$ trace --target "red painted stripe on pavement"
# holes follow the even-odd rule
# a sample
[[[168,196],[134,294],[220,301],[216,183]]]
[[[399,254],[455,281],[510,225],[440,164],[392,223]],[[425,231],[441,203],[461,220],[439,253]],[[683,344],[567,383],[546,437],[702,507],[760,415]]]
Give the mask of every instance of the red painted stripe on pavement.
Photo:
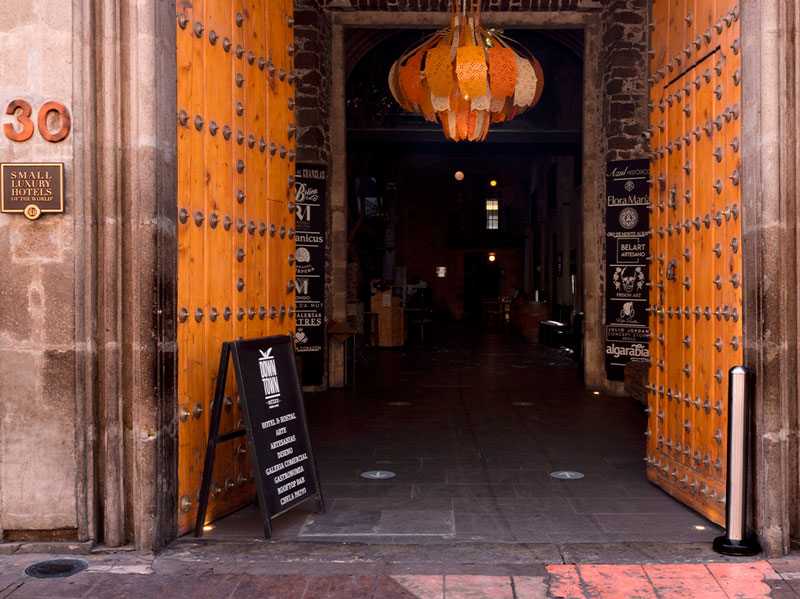
[[[730,599],[769,599],[771,591],[769,584],[765,582],[765,578],[778,578],[777,574],[766,561],[745,563],[708,563],[708,568]]]
[[[658,599],[653,587],[645,573],[641,565],[583,565],[578,568],[580,577],[589,597],[599,597],[603,599]]]
[[[681,564],[679,565],[645,565],[644,570],[650,579],[657,592],[659,597],[674,599],[729,599],[707,567],[703,564]]]
[[[572,565],[555,565],[545,567],[550,576],[549,583],[549,596],[555,599],[592,599],[584,593],[576,566]]]

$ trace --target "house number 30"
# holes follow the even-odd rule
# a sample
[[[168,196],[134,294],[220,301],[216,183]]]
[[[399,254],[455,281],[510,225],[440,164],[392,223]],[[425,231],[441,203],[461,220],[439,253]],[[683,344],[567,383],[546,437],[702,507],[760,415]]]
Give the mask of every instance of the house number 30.
[[[71,127],[71,119],[69,111],[63,103],[52,101],[48,101],[40,107],[37,117],[38,130],[41,136],[47,141],[55,143],[64,140],[69,134]],[[14,141],[26,141],[32,137],[34,130],[34,124],[31,119],[32,107],[26,100],[16,99],[9,103],[5,111],[6,115],[13,116],[21,127],[20,132],[10,123],[3,124],[6,137]],[[47,117],[52,112],[59,113],[61,126],[57,131],[51,131],[47,125]]]

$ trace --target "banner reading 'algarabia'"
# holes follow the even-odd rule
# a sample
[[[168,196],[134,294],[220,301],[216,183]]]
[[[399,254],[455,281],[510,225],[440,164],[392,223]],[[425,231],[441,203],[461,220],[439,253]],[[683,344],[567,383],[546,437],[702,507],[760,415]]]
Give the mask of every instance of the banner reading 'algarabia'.
[[[649,290],[646,284],[649,278],[647,257],[649,253],[649,160],[608,161],[606,175],[606,262],[607,266],[606,289],[606,367],[607,379],[624,381],[624,366],[630,360],[644,361],[649,358],[648,340],[649,328],[649,314],[646,310],[649,302]]]

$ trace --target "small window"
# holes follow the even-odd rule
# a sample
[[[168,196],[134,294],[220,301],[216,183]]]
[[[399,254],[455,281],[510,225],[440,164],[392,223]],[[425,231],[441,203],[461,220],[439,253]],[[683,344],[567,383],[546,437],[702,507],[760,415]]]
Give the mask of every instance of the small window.
[[[499,217],[498,200],[494,199],[486,199],[486,230],[495,230],[499,229]]]

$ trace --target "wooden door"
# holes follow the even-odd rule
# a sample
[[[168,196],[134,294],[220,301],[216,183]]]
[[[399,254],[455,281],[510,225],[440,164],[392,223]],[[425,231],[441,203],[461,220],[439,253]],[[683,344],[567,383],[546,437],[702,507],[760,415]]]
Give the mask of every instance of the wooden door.
[[[652,5],[650,98],[652,198],[653,207],[651,317],[647,462],[649,480],[718,524],[724,523],[725,503],[728,370],[742,362],[741,218],[740,183],[740,94],[739,7],[733,0],[655,0]]]
[[[178,120],[178,336],[179,534],[192,530],[196,514],[211,404],[222,341],[294,332],[294,93],[292,0],[178,0],[176,9]],[[208,516],[209,522],[253,501],[255,490],[245,438],[218,446]],[[243,426],[233,373],[229,373],[220,433]]]

